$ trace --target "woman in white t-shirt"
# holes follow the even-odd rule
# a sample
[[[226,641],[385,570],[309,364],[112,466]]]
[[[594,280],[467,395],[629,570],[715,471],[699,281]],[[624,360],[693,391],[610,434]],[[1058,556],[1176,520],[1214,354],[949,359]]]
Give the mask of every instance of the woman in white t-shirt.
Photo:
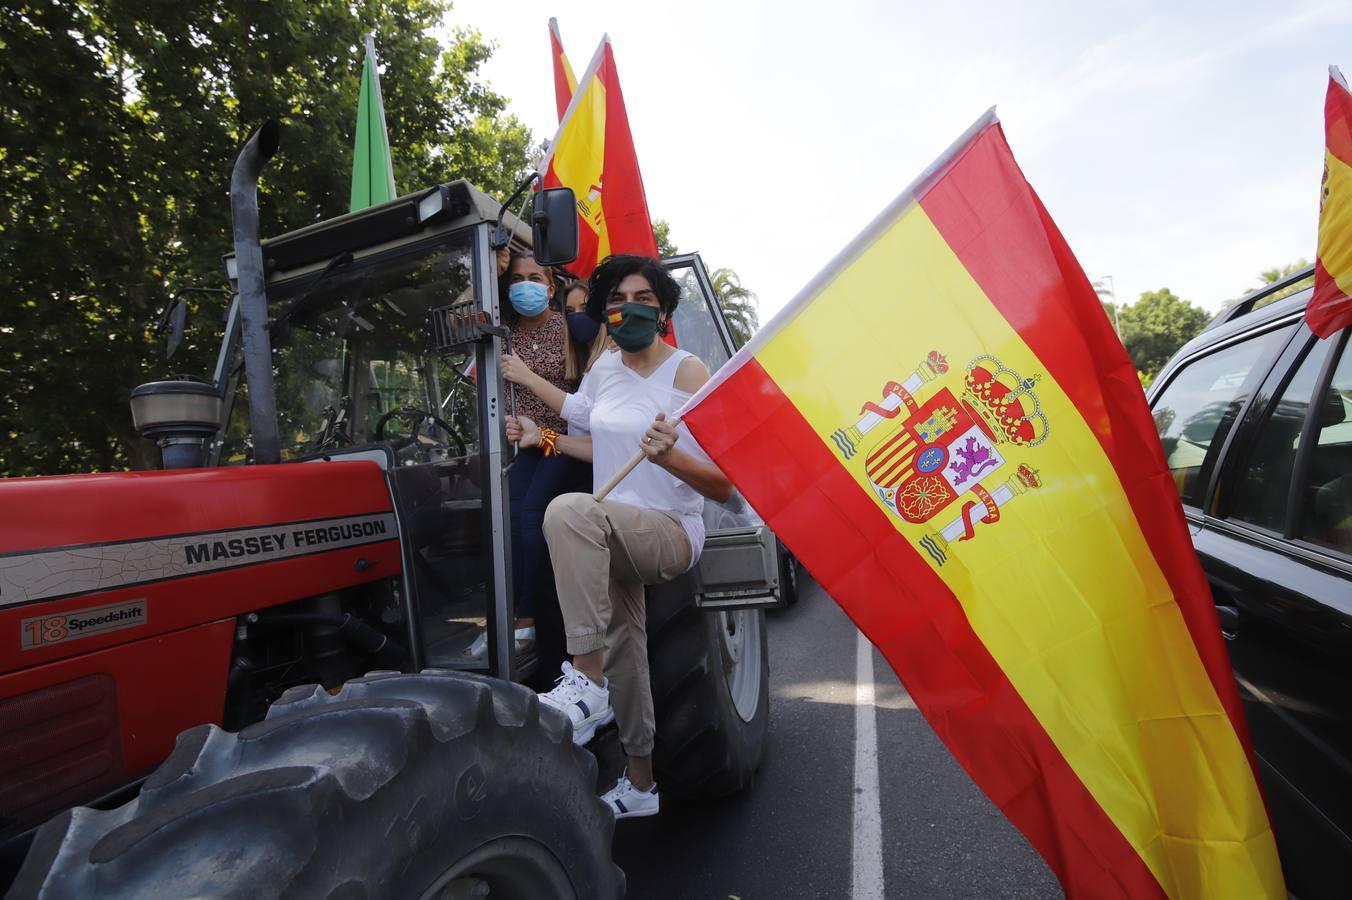
[[[563,711],[573,722],[575,743],[586,744],[600,726],[616,720],[629,765],[625,775],[603,798],[619,818],[657,814],[658,800],[651,762],[655,726],[648,670],[644,586],[671,580],[695,565],[704,544],[703,498],[726,501],[733,486],[683,426],[675,427],[666,418],[710,378],[701,360],[657,338],[667,333],[681,290],[657,259],[617,254],[598,266],[591,277],[587,313],[605,324],[619,352],[601,354],[575,394],[566,394],[513,359],[504,359],[504,377],[531,391],[568,422],[568,435],[541,428],[530,419],[507,417],[507,437],[525,447],[538,447],[593,463],[594,486],[605,484],[639,448],[648,458],[599,503],[591,494],[564,494],[550,503],[544,522],[572,664],[565,662],[557,686],[540,700]]]

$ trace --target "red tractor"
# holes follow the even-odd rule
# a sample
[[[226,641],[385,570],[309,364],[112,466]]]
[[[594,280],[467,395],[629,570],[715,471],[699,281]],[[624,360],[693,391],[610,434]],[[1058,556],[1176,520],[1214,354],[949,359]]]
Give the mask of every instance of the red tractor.
[[[597,758],[572,744],[569,724],[520,683],[549,673],[539,657],[514,654],[507,471],[513,457],[502,423],[514,403],[497,370],[506,332],[500,325],[494,249],[509,240],[556,264],[577,253],[572,193],[537,192],[529,229],[489,197],[457,180],[260,243],[256,179],[278,146],[279,128],[270,122],[249,138],[230,185],[236,245],[225,266],[234,288],[214,378],[152,381],[131,394],[136,426],[162,448],[164,470],[0,481],[0,867],[12,897],[172,896],[613,897],[623,894],[624,876],[609,858],[613,819],[598,798]],[[792,599],[795,568],[751,510],[736,498],[706,507],[710,537],[698,572],[648,592],[650,656],[658,725],[655,761],[665,792],[723,796],[749,785],[767,744],[768,666],[763,608]],[[685,291],[674,322],[681,344],[715,369],[729,358],[731,339],[698,256],[667,261]],[[486,660],[463,651],[484,630],[489,637]]]

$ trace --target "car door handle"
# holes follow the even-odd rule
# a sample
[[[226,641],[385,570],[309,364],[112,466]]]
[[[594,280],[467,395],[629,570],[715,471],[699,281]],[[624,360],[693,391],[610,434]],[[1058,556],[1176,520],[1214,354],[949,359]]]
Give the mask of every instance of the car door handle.
[[[1233,641],[1237,638],[1239,630],[1239,609],[1235,606],[1218,604],[1216,608],[1223,637],[1227,640]]]

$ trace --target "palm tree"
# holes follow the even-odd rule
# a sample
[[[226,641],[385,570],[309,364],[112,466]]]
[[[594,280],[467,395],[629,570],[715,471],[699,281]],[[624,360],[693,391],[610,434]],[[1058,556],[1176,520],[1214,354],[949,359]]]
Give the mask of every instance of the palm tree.
[[[738,275],[732,268],[722,267],[715,270],[710,276],[713,289],[733,338],[737,347],[742,347],[759,326],[759,320],[756,294],[742,284]]]
[[[1091,280],[1092,287],[1099,298],[1105,314],[1113,324],[1116,332],[1121,340],[1121,333],[1120,316],[1121,308],[1118,304],[1115,292],[1115,282],[1112,275],[1105,275]]]
[[[1309,266],[1308,260],[1302,258],[1292,263],[1260,272],[1257,277],[1259,282],[1257,286],[1245,288],[1238,297],[1228,300],[1222,305],[1222,309],[1228,309],[1245,296],[1260,288],[1283,279]],[[1266,296],[1251,308],[1258,309],[1313,285],[1313,275],[1311,275]]]
[[[1260,287],[1277,282],[1309,267],[1310,263],[1304,257],[1293,263],[1264,271],[1259,274]],[[1267,305],[1313,285],[1313,274],[1283,288],[1264,298],[1258,306]]]

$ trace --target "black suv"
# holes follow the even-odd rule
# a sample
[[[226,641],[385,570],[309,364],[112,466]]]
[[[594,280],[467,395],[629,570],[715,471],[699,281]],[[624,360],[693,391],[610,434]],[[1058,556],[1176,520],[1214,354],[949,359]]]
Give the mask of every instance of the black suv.
[[[1166,365],[1148,395],[1170,470],[1181,495],[1195,547],[1209,580],[1250,726],[1290,891],[1301,897],[1347,897],[1352,890],[1352,349],[1347,328],[1325,340],[1315,339],[1302,320],[1311,289],[1269,303],[1273,295],[1309,276],[1309,270],[1250,295],[1219,316]]]

